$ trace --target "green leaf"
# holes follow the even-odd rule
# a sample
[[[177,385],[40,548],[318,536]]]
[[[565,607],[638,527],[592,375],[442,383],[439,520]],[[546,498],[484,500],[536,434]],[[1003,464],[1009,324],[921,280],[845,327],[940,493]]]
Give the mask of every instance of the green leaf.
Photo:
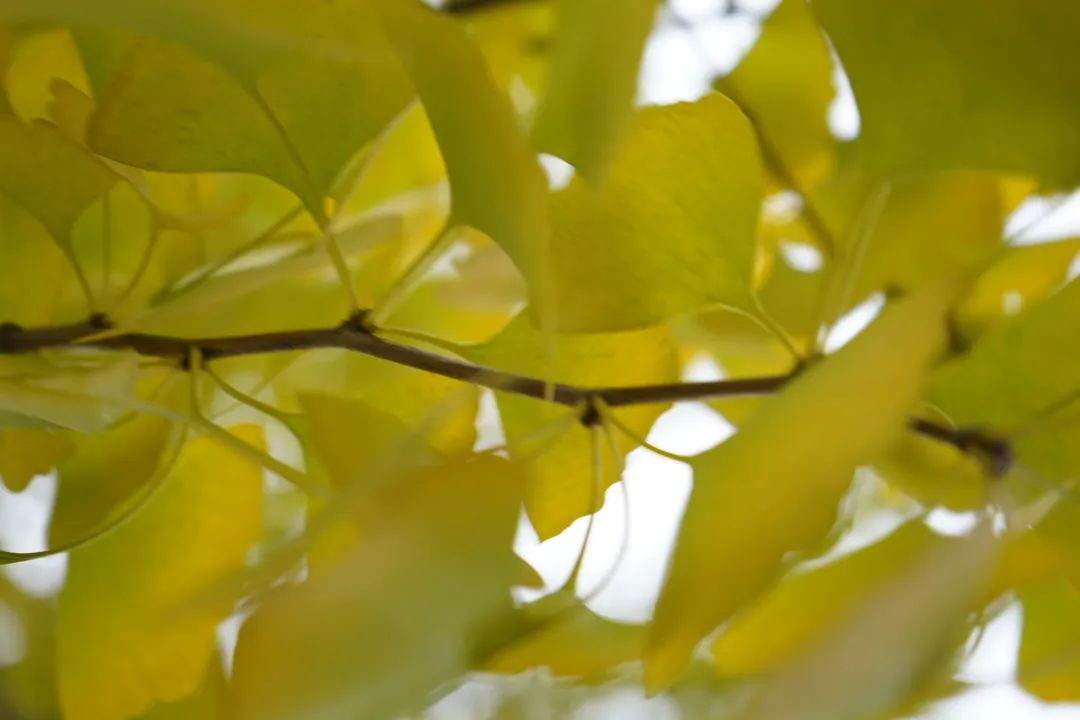
[[[828,108],[834,96],[833,65],[828,46],[806,0],[783,0],[764,22],[757,42],[731,74],[719,81],[717,88],[730,94],[754,120],[761,133],[765,151],[773,154],[804,188],[813,187],[832,168],[835,143],[827,123]]]
[[[60,696],[66,719],[91,720],[130,717],[158,702],[175,701],[196,691],[215,652],[215,626],[230,610],[229,606],[187,605],[195,595],[227,573],[240,569],[259,534],[262,470],[215,440],[200,438],[189,441],[168,478],[147,507],[121,527],[94,542],[71,552],[66,583],[60,597],[57,625]],[[233,431],[246,442],[259,443],[261,432],[253,426],[239,426]],[[206,482],[220,472],[227,482]]]
[[[539,149],[564,159],[589,178],[600,179],[632,109],[637,87],[637,74],[646,39],[652,26],[656,8],[656,0],[563,0],[560,5],[548,86],[537,112],[532,138]]]
[[[480,53],[454,21],[409,0],[382,0],[372,3],[410,76],[430,120],[446,166],[452,193],[452,207],[449,225],[467,224],[491,236],[510,256],[529,282],[531,298],[542,313],[546,313],[549,235],[545,203],[547,188],[545,178],[518,124],[507,96],[498,89]]]
[[[668,329],[660,326],[633,331],[601,334],[556,334],[548,348],[541,333],[530,325],[527,317],[519,316],[501,333],[488,343],[471,350],[470,359],[488,366],[587,387],[619,385],[642,385],[677,381],[679,371],[674,345]],[[525,493],[525,504],[529,517],[541,540],[553,537],[578,518],[598,510],[606,488],[618,480],[613,460],[604,451],[605,463],[601,487],[594,488],[590,431],[576,422],[563,426],[557,434],[546,436],[543,429],[566,419],[572,410],[535,399],[500,393],[496,395],[503,427],[512,456],[524,461],[529,478]],[[619,410],[619,418],[639,435],[645,436],[654,421],[666,409],[666,405],[644,405]],[[621,453],[628,453],[636,444],[620,435],[617,440]]]
[[[719,303],[749,308],[757,223],[762,187],[761,161],[751,125],[731,101],[715,92],[696,102],[643,108],[632,118],[603,183],[595,185],[576,177],[566,189],[552,196],[553,249],[552,258],[558,329],[580,332],[600,332],[640,327]]]
[[[712,655],[718,672],[724,677],[751,676],[774,671],[791,662],[826,635],[856,607],[861,604],[884,583],[941,540],[918,521],[905,524],[880,541],[824,565],[791,572],[774,588],[726,625],[712,646]]]
[[[1080,139],[1074,129],[1080,122],[1080,96],[1073,90],[1080,82],[1080,52],[1074,39],[1080,34],[1080,5],[1052,0],[956,0],[944,6],[936,0],[912,0],[901,3],[868,3],[857,0],[817,0],[813,5],[837,51],[852,84],[862,121],[860,140],[874,169],[891,175],[912,174],[942,170],[985,169],[1033,175],[1051,184],[1068,185],[1080,180]]]
[[[1080,467],[1080,456],[1076,452],[1077,444],[1067,439],[1080,433],[1075,399],[1080,391],[1080,368],[1075,361],[1080,351],[1080,339],[1075,333],[1061,332],[1080,314],[1080,281],[1074,280],[1057,293],[989,330],[968,353],[947,363],[934,374],[930,387],[930,398],[961,426],[980,426],[992,433],[1017,436],[1014,448],[1019,460],[1036,471],[1058,480],[1074,476]]]
[[[1024,689],[1046,702],[1080,701],[1080,654],[1076,651],[1080,643],[1080,589],[1062,579],[1037,585],[1022,592],[1020,598],[1023,615],[1023,626],[1018,661],[1018,681]]]
[[[988,524],[983,521],[969,537],[941,543],[920,555],[909,567],[900,568],[848,614],[839,627],[769,681],[740,720],[766,720],[793,716],[808,720],[856,720],[887,715],[923,687],[935,668],[964,637],[964,622],[987,575],[997,546]]]
[[[945,343],[944,311],[950,300],[951,286],[938,284],[896,304],[851,343],[800,376],[778,394],[764,402],[731,439],[694,459],[695,481],[655,614],[646,664],[646,686],[654,690],[667,686],[682,670],[699,640],[764,590],[775,577],[786,554],[803,549],[824,537],[835,521],[838,503],[848,488],[855,466],[869,461],[898,436],[922,388],[924,373]]]
[[[469,669],[479,657],[476,639],[492,623],[499,623],[512,610],[509,588],[516,578],[517,566],[511,548],[520,503],[520,479],[513,465],[489,456],[437,465],[402,476],[379,496],[364,504],[361,540],[334,565],[299,585],[287,587],[268,597],[241,630],[233,678],[233,712],[237,720],[287,718],[394,718],[422,707],[431,692]]]
[[[10,117],[0,117],[0,162],[6,170],[0,175],[0,190],[8,195],[39,220],[62,248],[68,246],[73,225],[87,207],[104,196],[119,177],[97,158],[44,122],[25,125]]]
[[[73,443],[68,436],[47,430],[22,428],[0,428],[0,477],[7,488],[16,493],[26,488],[35,476],[46,473],[62,461],[71,455],[74,450]]]

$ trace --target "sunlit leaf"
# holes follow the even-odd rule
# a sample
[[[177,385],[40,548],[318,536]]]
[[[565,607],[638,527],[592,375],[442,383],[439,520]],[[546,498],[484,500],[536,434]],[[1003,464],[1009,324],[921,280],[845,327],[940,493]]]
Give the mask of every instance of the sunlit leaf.
[[[548,87],[537,113],[533,136],[539,149],[564,159],[590,178],[599,179],[629,117],[637,86],[637,72],[647,35],[651,27],[656,8],[656,0],[564,0],[559,7],[559,19]]]
[[[814,7],[837,50],[852,85],[861,116],[861,141],[875,169],[892,174],[963,169],[987,169],[1034,175],[1056,185],[1080,181],[1080,139],[1073,130],[1080,121],[1080,96],[1071,90],[1080,82],[1080,53],[1074,39],[1080,31],[1080,6],[1055,0],[961,0],[944,6],[934,0],[882,4],[845,0],[816,0]]]
[[[215,652],[215,624],[228,614],[229,607],[187,606],[193,597],[225,574],[242,567],[248,550],[258,537],[262,481],[260,468],[214,440],[198,438],[189,441],[159,492],[141,512],[115,531],[71,553],[67,581],[59,599],[58,636],[58,661],[61,701],[66,719],[128,718],[161,701],[176,701],[197,689]],[[239,426],[233,431],[246,442],[260,443],[260,431],[254,426]],[[218,472],[227,482],[206,482]]]
[[[784,556],[822,539],[836,519],[837,505],[847,489],[855,466],[870,461],[897,436],[922,387],[924,373],[945,341],[944,312],[951,293],[939,284],[898,303],[854,341],[801,376],[759,408],[730,440],[694,459],[695,482],[656,611],[646,665],[646,685],[654,690],[667,685],[679,674],[699,640],[762,591],[774,579]]]
[[[760,157],[751,125],[732,102],[717,93],[696,102],[644,108],[632,118],[604,181],[598,186],[576,177],[568,188],[552,196],[554,282],[557,294],[558,327],[574,331],[607,331],[639,327],[718,303],[749,307],[758,211],[762,188]]]
[[[497,397],[503,427],[512,456],[527,459],[528,481],[524,500],[530,520],[542,540],[563,531],[572,521],[599,508],[605,488],[618,480],[611,458],[606,457],[601,487],[594,487],[590,432],[578,423],[566,424],[546,436],[543,429],[566,419],[572,410],[534,399],[499,393]],[[538,377],[547,369],[551,380],[589,387],[662,383],[677,380],[678,368],[670,333],[661,326],[634,331],[600,334],[556,334],[550,353],[546,350],[541,332],[530,326],[527,318],[519,317],[492,341],[473,350],[470,356],[480,363]],[[646,405],[618,411],[620,419],[643,437],[651,425],[666,407],[662,405]],[[617,443],[624,454],[634,448],[634,442],[620,436]]]
[[[988,571],[996,545],[990,529],[984,522],[970,536],[926,551],[915,562],[899,569],[853,610],[837,628],[768,682],[742,719],[757,720],[795,716],[809,720],[852,720],[877,716],[901,705],[925,680],[944,654],[963,639],[964,620]]]
[[[1048,702],[1077,701],[1080,696],[1080,591],[1072,584],[1058,580],[1035,586],[1021,593],[1020,598],[1023,616],[1023,626],[1018,661],[1018,680],[1025,690]]]
[[[494,457],[451,462],[405,475],[366,507],[360,542],[336,564],[302,584],[285,588],[267,598],[241,631],[233,680],[233,707],[236,718],[342,717],[394,718],[423,706],[430,692],[467,670],[479,659],[475,640],[489,624],[499,622],[511,609],[509,586],[515,581],[516,567],[511,549],[520,498],[520,478],[513,466]],[[479,502],[486,508],[482,514],[473,512]]]

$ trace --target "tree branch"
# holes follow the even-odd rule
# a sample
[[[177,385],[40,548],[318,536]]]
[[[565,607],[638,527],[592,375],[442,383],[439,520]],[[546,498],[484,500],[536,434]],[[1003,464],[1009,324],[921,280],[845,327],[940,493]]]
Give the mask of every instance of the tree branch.
[[[26,328],[10,323],[0,324],[0,355],[22,354],[49,349],[95,348],[132,351],[143,356],[169,360],[184,368],[193,351],[198,350],[206,362],[224,358],[302,350],[337,348],[356,352],[426,372],[496,390],[584,409],[583,422],[595,417],[595,403],[602,402],[611,407],[770,394],[782,388],[796,373],[701,382],[689,382],[622,387],[587,387],[561,383],[547,383],[541,379],[475,364],[383,338],[365,324],[366,317],[362,312],[337,327],[306,329],[220,337],[190,338],[133,332],[109,334],[109,322],[99,315],[81,323],[33,328]],[[1003,475],[1013,461],[1008,443],[971,429],[953,429],[917,417],[909,422],[910,430],[978,456],[994,476]]]

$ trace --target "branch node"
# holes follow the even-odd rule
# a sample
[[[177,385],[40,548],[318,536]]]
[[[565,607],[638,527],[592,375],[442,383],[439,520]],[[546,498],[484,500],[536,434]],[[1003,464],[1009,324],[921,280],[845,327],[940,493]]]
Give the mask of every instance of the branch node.
[[[373,320],[373,314],[371,309],[359,309],[350,314],[351,315],[339,326],[343,329],[349,330],[367,335],[372,335],[376,329]]]
[[[584,400],[578,418],[580,423],[587,428],[598,426],[602,424],[602,415],[599,404],[600,398],[595,395],[589,395]]]
[[[112,328],[113,324],[106,314],[101,312],[95,312],[88,317],[87,321],[87,325],[94,330],[108,330]]]

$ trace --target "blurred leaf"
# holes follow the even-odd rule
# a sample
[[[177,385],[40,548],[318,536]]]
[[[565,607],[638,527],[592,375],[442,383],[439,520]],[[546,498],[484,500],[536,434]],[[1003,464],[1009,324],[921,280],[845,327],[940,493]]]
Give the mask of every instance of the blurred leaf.
[[[678,379],[678,368],[670,332],[662,326],[618,333],[594,334],[556,334],[548,353],[541,333],[530,325],[526,317],[520,316],[492,341],[471,350],[470,357],[478,363],[527,375],[545,376],[553,381],[593,387],[673,382]],[[531,522],[542,541],[559,533],[576,519],[599,509],[605,488],[618,480],[614,465],[606,450],[602,487],[594,489],[590,430],[575,422],[550,437],[534,438],[543,428],[566,418],[572,410],[531,398],[497,392],[500,415],[512,457],[519,459],[529,473],[524,502]],[[655,404],[619,409],[619,418],[642,437],[667,406]],[[619,434],[618,445],[624,454],[633,449],[635,443]]]
[[[1080,313],[1080,282],[1074,280],[1061,290],[1018,315],[990,329],[968,353],[947,363],[935,373],[930,386],[930,398],[961,426],[977,425],[999,434],[1019,434],[1014,448],[1020,462],[1053,479],[1068,479],[1080,469],[1080,456],[1075,451],[1078,445],[1064,440],[1079,431],[1076,419],[1077,404],[1069,401],[1080,393],[1080,366],[1075,361],[1080,351],[1080,336],[1063,331]]]
[[[718,672],[723,676],[750,676],[773,671],[793,661],[842,622],[853,609],[862,604],[886,582],[941,541],[919,521],[905,524],[880,541],[821,566],[791,572],[774,588],[726,625],[712,646],[712,653]]]
[[[452,190],[452,209],[449,225],[466,224],[484,232],[505,249],[529,282],[530,295],[542,313],[546,313],[549,236],[545,204],[547,184],[534,155],[519,128],[508,98],[497,88],[480,53],[454,21],[409,0],[383,0],[373,3],[410,76],[429,118],[443,156]]]
[[[656,610],[646,664],[646,687],[655,690],[669,685],[682,670],[700,639],[763,591],[776,576],[785,554],[803,549],[824,537],[836,519],[837,505],[848,488],[855,466],[870,461],[898,435],[921,390],[924,373],[945,342],[944,312],[952,289],[938,284],[896,304],[851,343],[795,379],[777,395],[763,403],[732,438],[694,459],[695,481]]]
[[[140,713],[158,701],[175,701],[192,693],[200,684],[215,650],[215,625],[229,613],[229,607],[187,606],[193,597],[226,574],[243,566],[248,550],[258,538],[262,470],[213,439],[198,438],[188,441],[177,462],[157,494],[141,512],[108,535],[71,552],[67,580],[60,596],[57,625],[60,692],[65,719],[124,718]],[[255,426],[237,426],[233,432],[245,442],[260,444],[261,433]],[[206,482],[216,476],[228,481]]]
[[[853,87],[861,118],[860,140],[874,168],[892,175],[963,169],[984,169],[1034,175],[1051,184],[1066,185],[1080,180],[1080,139],[1073,129],[1080,123],[1080,96],[1072,90],[1080,83],[1080,51],[1074,39],[1080,32],[1080,6],[1055,0],[956,0],[945,6],[935,0],[913,0],[902,3],[867,3],[856,0],[817,0],[813,6],[836,48]]]
[[[1080,701],[1080,589],[1062,579],[1041,584],[1024,590],[1020,595],[1023,618],[1023,630],[1020,643],[1017,674],[1018,680],[1023,688],[1046,702]]]
[[[928,678],[945,653],[963,638],[964,620],[987,574],[995,549],[995,540],[985,521],[970,536],[931,548],[909,567],[901,569],[849,613],[840,626],[768,682],[742,718],[748,720],[795,717],[807,720],[852,720],[882,716],[907,700]]]
[[[647,634],[645,626],[612,621],[596,614],[582,604],[557,614],[554,618],[542,620],[519,640],[499,650],[485,663],[484,670],[509,674],[521,673],[537,667],[547,667],[556,677],[600,678],[619,665],[637,660],[641,657]]]
[[[104,429],[128,410],[138,369],[135,354],[100,355],[99,364],[84,367],[56,365],[35,357],[0,358],[0,423],[18,427],[60,427],[85,432],[93,432]]]
[[[360,541],[338,564],[302,584],[286,587],[268,597],[241,630],[233,679],[233,716],[242,719],[361,717],[373,720],[396,717],[424,706],[431,692],[469,669],[476,659],[475,639],[487,626],[511,612],[510,585],[514,582],[517,568],[511,548],[520,499],[520,480],[512,464],[489,457],[449,462],[406,475],[364,506]]]
[[[802,187],[813,187],[831,167],[834,140],[827,124],[828,110],[834,95],[833,65],[828,46],[805,0],[783,0],[764,22],[758,40],[732,73],[718,82],[718,89],[731,92],[733,97],[758,125],[766,153],[772,153]]]
[[[874,469],[888,484],[928,507],[942,506],[955,511],[975,510],[984,507],[988,499],[990,478],[986,475],[983,466],[977,458],[950,445],[924,437],[913,432],[905,432],[874,464]]]
[[[752,127],[735,105],[726,98],[714,92],[698,102],[640,109],[632,118],[604,182],[596,186],[578,177],[564,190],[552,196],[554,282],[557,294],[558,327],[565,330],[598,332],[640,327],[719,303],[749,307],[758,211],[762,191],[761,162]]]
[[[592,180],[600,180],[611,154],[630,115],[637,88],[637,74],[646,39],[652,26],[656,8],[656,0],[561,0],[551,63],[552,67],[547,89],[538,111],[533,133],[534,142],[540,150],[562,158]]]
[[[0,429],[0,477],[7,488],[16,493],[26,488],[32,479],[37,475],[46,473],[73,453],[74,447],[71,439],[67,436],[47,430],[19,428]]]

